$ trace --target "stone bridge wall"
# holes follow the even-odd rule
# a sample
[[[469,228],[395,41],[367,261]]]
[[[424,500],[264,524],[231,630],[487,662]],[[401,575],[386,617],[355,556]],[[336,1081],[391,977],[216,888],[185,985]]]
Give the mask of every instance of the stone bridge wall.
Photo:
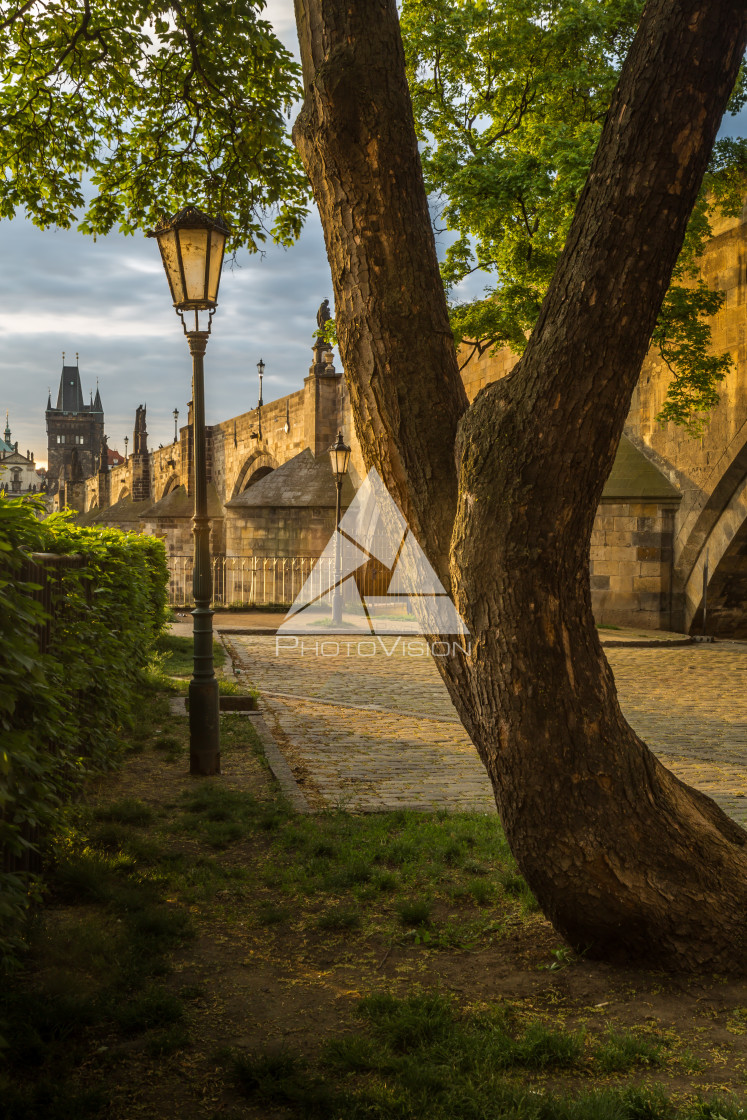
[[[592,592],[598,617],[604,621],[689,630],[701,608],[703,568],[708,557],[715,616],[747,615],[747,532],[747,205],[741,216],[717,221],[701,267],[704,279],[727,292],[725,306],[712,322],[714,352],[730,351],[734,364],[701,439],[694,439],[672,423],[661,425],[654,419],[664,400],[671,373],[655,351],[648,355],[631,406],[625,433],[641,459],[656,469],[663,484],[655,493],[606,491],[595,523],[591,549]],[[234,515],[224,507],[258,477],[293,459],[308,447],[318,456],[327,450],[340,427],[353,449],[350,472],[356,486],[366,472],[354,433],[350,403],[344,380],[332,367],[332,354],[315,342],[311,367],[301,389],[262,406],[261,421],[256,408],[208,428],[208,466],[214,515],[214,548],[223,549],[227,538],[246,543],[247,531],[224,532],[223,519]],[[133,493],[149,494],[147,529],[165,537],[172,552],[190,553],[192,544],[188,497],[191,493],[191,425],[182,427],[177,443],[155,450],[145,459],[131,456],[126,464],[67,487],[66,503],[83,512],[99,509],[99,520],[124,518],[134,528]],[[509,350],[469,358],[464,350],[462,375],[470,400],[487,384],[507,374],[518,359]],[[265,533],[262,551],[269,555],[273,544]],[[143,502],[135,502],[136,511],[146,512]]]

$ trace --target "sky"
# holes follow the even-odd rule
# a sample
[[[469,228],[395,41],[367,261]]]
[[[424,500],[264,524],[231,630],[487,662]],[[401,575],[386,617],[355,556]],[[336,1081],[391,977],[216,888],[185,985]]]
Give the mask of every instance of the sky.
[[[191,390],[191,361],[181,325],[174,312],[156,243],[140,234],[130,238],[114,233],[95,241],[72,230],[41,231],[22,218],[0,221],[0,368],[0,432],[8,409],[12,436],[21,451],[32,450],[38,462],[46,463],[45,407],[50,389],[54,406],[63,362],[74,364],[77,351],[84,398],[100,387],[109,446],[124,453],[124,435],[132,436],[136,406],[146,404],[150,448],[173,441],[173,409],[180,409],[180,426],[185,422]],[[205,359],[207,423],[215,423],[256,407],[258,391],[257,361],[265,361],[263,400],[269,401],[301,388],[313,358],[311,350],[318,306],[327,297],[333,307],[333,291],[319,218],[313,209],[300,240],[289,250],[267,245],[265,256],[240,254],[239,267],[223,271],[219,302]],[[283,43],[297,55],[292,0],[269,0],[266,12]],[[482,294],[485,280],[476,276],[457,293],[464,299]],[[725,132],[745,134],[747,111],[730,120]],[[441,238],[440,252],[449,242]]]

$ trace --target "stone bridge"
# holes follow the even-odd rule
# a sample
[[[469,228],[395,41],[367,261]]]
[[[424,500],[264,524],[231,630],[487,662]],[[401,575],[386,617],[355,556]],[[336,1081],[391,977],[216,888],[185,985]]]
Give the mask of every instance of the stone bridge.
[[[697,631],[702,622],[703,576],[707,566],[708,580],[707,608],[709,633],[747,633],[747,204],[738,218],[722,218],[714,224],[714,237],[708,247],[700,272],[710,286],[726,291],[726,301],[720,313],[711,321],[714,353],[730,352],[734,363],[720,389],[720,403],[711,413],[702,438],[694,438],[672,423],[661,425],[653,419],[662,406],[670,375],[665,365],[653,352],[646,361],[628,418],[627,432],[632,441],[680,492],[681,499],[675,519],[672,546],[672,581],[677,629]]]
[[[211,549],[214,557],[311,557],[319,555],[333,531],[336,491],[328,451],[340,429],[350,442],[353,430],[349,400],[343,376],[334,368],[332,349],[317,340],[312,345],[313,362],[299,390],[207,428],[208,503],[211,520]],[[163,539],[171,556],[191,563],[193,498],[192,493],[193,434],[191,401],[186,422],[174,443],[156,450],[148,450],[144,410],[138,409],[133,440],[134,451],[123,464],[78,482],[65,482],[58,503],[78,510],[80,523],[105,524],[157,535]],[[365,472],[356,443],[351,458],[351,484],[356,486]],[[343,492],[349,501],[352,490]]]
[[[747,204],[739,217],[721,218],[713,223],[714,236],[707,246],[701,269],[704,280],[727,293],[722,311],[711,321],[714,353],[731,352],[734,365],[720,389],[721,402],[710,415],[702,438],[694,438],[672,423],[660,424],[653,418],[662,408],[671,373],[656,351],[649,352],[631,407],[623,440],[600,507],[592,543],[592,593],[598,620],[697,632],[702,624],[703,572],[708,571],[708,632],[747,636]],[[471,359],[462,372],[470,399],[488,382],[504,376],[518,360],[509,350]]]
[[[727,293],[724,307],[712,322],[714,352],[730,351],[734,364],[721,389],[721,402],[710,416],[702,438],[695,439],[671,423],[661,425],[653,419],[662,406],[671,374],[654,350],[647,357],[631,407],[624,437],[598,512],[591,548],[591,585],[597,621],[688,632],[701,626],[704,568],[708,573],[708,624],[710,633],[747,633],[747,205],[739,217],[718,219],[701,267],[704,279]],[[332,351],[318,340],[313,343],[313,362],[299,391],[210,427],[207,434],[213,554],[226,557],[317,556],[332,532],[335,492],[326,452],[340,427],[353,447],[351,474],[355,486],[365,473],[344,379],[334,368]],[[83,518],[157,534],[164,539],[172,556],[192,553],[191,504],[192,416],[174,444],[148,453],[135,432],[135,453],[121,466],[78,483],[68,483],[62,500],[80,511]],[[488,382],[504,376],[518,359],[508,350],[468,360],[462,373],[470,400]]]

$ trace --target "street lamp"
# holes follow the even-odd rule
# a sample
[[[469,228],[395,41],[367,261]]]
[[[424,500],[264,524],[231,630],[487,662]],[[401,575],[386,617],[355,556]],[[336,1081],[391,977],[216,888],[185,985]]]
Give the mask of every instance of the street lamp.
[[[203,360],[215,311],[226,239],[229,231],[223,224],[189,206],[173,217],[162,219],[149,235],[157,239],[174,306],[181,320],[193,360],[194,509],[193,527],[195,544],[193,576],[194,672],[189,688],[190,752],[190,774],[206,775],[220,773],[219,711],[218,684],[214,674],[211,600],[212,596],[212,577],[210,559],[210,525],[207,513],[207,484],[204,403],[204,375]],[[188,330],[184,317],[185,312],[194,314],[194,327]],[[199,312],[207,313],[207,324],[200,325]]]
[[[262,389],[263,391],[263,378],[265,366],[264,362],[261,358],[257,365],[259,380],[259,392],[257,409],[258,419],[258,425],[257,438],[261,440],[262,438],[261,413],[263,402]]]
[[[174,440],[174,444],[178,443],[177,442],[178,434],[178,423],[179,411],[176,407],[173,411],[174,423],[175,423]]]
[[[125,462],[127,462],[128,456],[128,450],[129,438],[126,434],[124,438],[125,452]]]
[[[335,589],[333,597],[333,624],[340,624],[342,620],[342,597],[340,589],[340,584],[342,576],[341,567],[341,553],[339,527],[341,511],[341,494],[343,482],[348,469],[351,448],[344,443],[341,431],[338,431],[337,442],[329,448],[330,452],[333,473],[335,477],[337,491],[336,498],[335,569]]]

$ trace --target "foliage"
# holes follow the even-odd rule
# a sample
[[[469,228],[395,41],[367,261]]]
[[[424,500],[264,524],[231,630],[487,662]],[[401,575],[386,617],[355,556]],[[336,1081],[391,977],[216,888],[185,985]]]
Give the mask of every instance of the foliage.
[[[401,24],[426,185],[439,207],[446,229],[458,235],[447,250],[441,273],[449,289],[479,270],[491,282],[484,298],[452,306],[452,322],[456,343],[471,342],[470,355],[505,345],[522,354],[561,251],[596,148],[609,102],[643,7],[643,0],[528,0],[463,0],[454,6],[445,0],[404,0]],[[717,145],[672,288],[667,296],[654,339],[674,377],[661,417],[700,431],[703,413],[718,401],[716,386],[731,365],[729,355],[709,356],[710,329],[704,318],[719,310],[725,297],[695,281],[698,258],[711,231],[709,219],[718,208],[734,213],[735,196],[744,197],[745,142],[724,140]],[[743,71],[729,107],[736,113],[745,102],[745,77]]]
[[[306,181],[291,143],[283,115],[300,95],[298,68],[261,15],[266,0],[162,0],[155,4],[131,0],[47,0],[43,3],[0,2],[3,41],[0,54],[0,217],[11,217],[22,207],[39,227],[70,226],[84,206],[83,175],[88,175],[94,191],[78,227],[85,233],[102,234],[117,226],[127,234],[154,224],[162,214],[180,209],[188,201],[223,215],[233,232],[229,245],[256,249],[269,236],[264,217],[273,213],[272,238],[286,245],[298,237],[307,209]]]
[[[47,835],[57,826],[62,803],[68,799],[87,773],[111,766],[117,750],[122,725],[130,719],[152,642],[165,621],[167,568],[161,541],[115,530],[79,528],[64,515],[40,521],[41,502],[0,499],[0,636],[4,652],[0,672],[0,849],[15,858],[36,847],[35,830]],[[40,634],[46,615],[30,593],[42,586],[27,583],[26,562],[31,552],[75,554],[83,558],[83,567],[65,568],[54,579],[52,606],[54,617],[48,651],[40,652]],[[0,875],[0,954],[15,945],[17,923],[39,885],[37,877],[5,872]]]

